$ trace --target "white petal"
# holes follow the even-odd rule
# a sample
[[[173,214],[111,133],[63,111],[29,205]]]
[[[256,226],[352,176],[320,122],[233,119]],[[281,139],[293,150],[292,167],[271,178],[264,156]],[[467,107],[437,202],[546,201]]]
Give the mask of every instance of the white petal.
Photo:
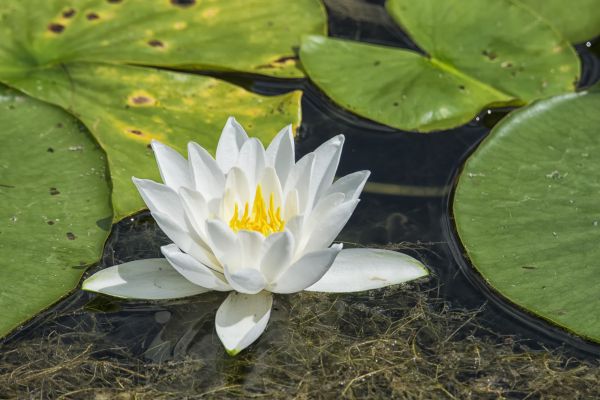
[[[315,157],[313,152],[306,155],[294,165],[286,183],[284,191],[285,195],[296,188],[298,193],[300,213],[304,211],[308,205],[308,200],[314,198],[310,192],[311,177],[313,173],[313,166]]]
[[[152,213],[158,212],[166,215],[176,223],[183,225],[184,223],[184,212],[178,195],[176,191],[170,187],[147,179],[140,179],[133,177],[132,179],[145,203]]]
[[[226,178],[225,192],[221,206],[220,214],[222,219],[226,221],[229,221],[233,215],[236,202],[240,213],[243,213],[246,202],[250,203],[254,195],[254,192],[251,193],[249,183],[244,171],[243,171],[237,167],[233,167],[228,174]]]
[[[287,269],[292,260],[294,245],[294,237],[289,231],[285,231],[272,234],[267,237],[263,244],[263,255],[260,268],[267,282],[271,283],[276,280],[280,273]]]
[[[264,289],[266,285],[266,281],[263,275],[258,269],[252,268],[237,269],[235,272],[230,271],[227,265],[224,265],[225,276],[228,282],[234,290],[241,293],[252,294],[258,293]]]
[[[341,231],[351,216],[359,201],[359,199],[348,201],[322,214],[322,217],[316,219],[317,223],[307,229],[306,227],[303,236],[308,235],[308,240],[306,246],[300,251],[309,252],[329,246]]]
[[[241,255],[240,260],[240,264],[236,265],[228,264],[230,271],[234,272],[239,269],[244,268],[253,268],[258,270],[262,259],[262,249],[265,238],[261,233],[253,231],[241,230],[237,234],[237,242],[236,246],[240,249]]]
[[[227,298],[221,305],[216,314],[215,322],[217,334],[229,354],[233,356],[237,354],[255,341],[262,333],[265,329],[270,316],[273,298],[271,294],[264,292],[254,295],[241,294],[233,292]]]
[[[179,195],[185,213],[194,229],[200,237],[204,238],[206,237],[205,228],[205,223],[209,216],[208,205],[204,197],[200,192],[186,188],[181,188],[179,191]]]
[[[176,191],[182,186],[192,187],[190,173],[187,160],[176,151],[169,147],[155,140],[152,140],[151,144],[158,166],[160,174],[164,183]]]
[[[248,180],[249,186],[251,189],[256,187],[265,167],[265,151],[261,142],[255,138],[249,138],[244,144],[240,150],[239,156],[236,165],[239,168],[244,172]]]
[[[345,198],[348,200],[353,200],[358,198],[367,180],[370,175],[370,171],[364,170],[366,171],[358,171],[347,175],[334,182],[325,192],[323,196],[338,192],[345,194]]]
[[[421,262],[405,254],[389,250],[356,248],[358,249],[348,249],[341,251],[328,271],[318,282],[306,289],[310,291],[331,292],[354,292],[375,289],[408,281],[428,275],[428,271]]]
[[[300,214],[298,190],[294,189],[288,192],[285,200],[285,204],[283,212],[283,216],[284,220],[288,221]]]
[[[275,169],[271,167],[268,167],[264,169],[260,182],[264,196],[266,201],[269,202],[271,193],[273,196],[274,204],[275,208],[281,207],[283,203],[283,194],[281,185],[276,173]],[[284,210],[282,206],[282,216]]]
[[[114,266],[101,270],[83,282],[82,289],[88,291],[96,292],[122,298],[145,299],[155,300],[185,297],[207,292],[209,289],[193,284],[172,268],[165,258],[138,260]]]
[[[294,137],[293,139],[292,125],[288,125],[280,131],[267,148],[266,153],[266,157],[267,165],[274,167],[276,171],[282,186],[285,186],[289,174],[295,162]]]
[[[292,293],[301,291],[319,281],[327,271],[342,248],[342,244],[335,244],[330,248],[313,252],[306,254],[281,274],[275,283],[270,286],[268,290],[275,293]]]
[[[239,152],[244,143],[249,138],[245,131],[237,121],[233,117],[229,117],[223,130],[218,143],[216,153],[216,161],[223,173],[227,173],[235,164],[238,158]]]
[[[222,196],[225,184],[225,177],[223,173],[216,162],[206,150],[194,142],[188,143],[188,154],[191,173],[192,178],[196,191],[202,193],[205,198],[210,199]]]
[[[226,283],[225,276],[221,273],[217,272],[203,264],[188,254],[181,252],[179,248],[173,244],[161,247],[161,251],[173,268],[189,281],[195,284],[212,290],[223,291],[228,291],[233,289]]]
[[[306,219],[304,215],[297,215],[297,216],[287,221],[285,227],[285,231],[290,232],[294,239],[294,246],[293,255],[292,261],[295,261],[300,249],[302,242],[306,242],[307,239],[303,240],[303,236],[305,224],[305,219]]]
[[[314,189],[314,196],[317,199],[330,187],[334,179],[339,163],[343,146],[345,139],[343,135],[337,135],[321,145],[315,150],[315,160],[314,173],[311,184],[316,185],[316,189]]]
[[[206,230],[209,241],[214,254],[223,266],[228,265],[240,265],[242,255],[238,245],[236,236],[230,228],[220,220],[213,219],[206,222]]]

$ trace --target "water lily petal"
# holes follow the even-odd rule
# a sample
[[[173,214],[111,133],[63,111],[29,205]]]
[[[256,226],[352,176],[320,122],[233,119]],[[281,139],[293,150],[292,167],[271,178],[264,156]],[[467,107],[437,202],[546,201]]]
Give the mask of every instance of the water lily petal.
[[[311,291],[330,292],[354,292],[375,289],[416,279],[428,275],[428,271],[421,262],[403,253],[381,249],[372,249],[358,248],[356,249],[345,249],[340,252],[331,267],[319,281],[305,290]]]
[[[266,157],[267,165],[274,167],[276,171],[282,186],[284,187],[290,172],[295,162],[295,158],[294,139],[292,129],[292,125],[288,125],[279,132],[269,145],[266,151]]]
[[[260,268],[267,282],[271,283],[288,267],[292,260],[294,245],[294,237],[290,231],[285,231],[269,235],[264,241],[262,250],[263,254]]]
[[[155,140],[152,140],[151,144],[158,166],[160,174],[164,183],[176,191],[182,186],[192,187],[192,182],[187,160],[176,151],[168,146],[161,143]]]
[[[238,159],[235,165],[242,170],[246,175],[250,188],[255,188],[263,173],[265,166],[265,151],[261,142],[256,138],[250,138],[245,142],[240,150]]]
[[[228,264],[230,271],[235,271],[242,268],[253,268],[259,270],[262,257],[262,249],[265,238],[261,233],[255,231],[241,230],[237,232],[237,241],[236,245],[241,253],[240,264],[236,265]]]
[[[229,221],[233,215],[236,202],[240,213],[243,213],[246,202],[250,202],[255,192],[251,191],[249,182],[244,171],[237,167],[233,167],[227,175],[225,186],[225,194],[224,194],[221,206],[221,218],[226,221]]]
[[[298,193],[299,205],[299,209],[301,213],[307,208],[309,200],[313,197],[310,192],[311,188],[310,186],[315,157],[314,153],[309,153],[302,158],[293,166],[285,186],[284,195],[287,195],[291,191],[295,189]]]
[[[153,300],[179,298],[191,296],[209,291],[209,289],[193,284],[172,268],[166,259],[162,258],[138,260],[106,268],[96,273],[84,281],[82,286],[83,290],[95,292],[122,298],[143,299]]]
[[[336,171],[338,167],[345,138],[344,135],[337,135],[319,146],[315,151],[315,159],[314,174],[312,178],[311,185],[316,186],[313,190],[316,202],[320,197],[331,185],[334,179]]]
[[[243,128],[233,117],[229,117],[223,130],[218,143],[216,153],[216,161],[223,173],[227,173],[235,164],[238,158],[240,149],[248,138],[247,134]]]
[[[207,151],[196,143],[190,142],[188,145],[188,154],[192,180],[196,191],[202,193],[204,197],[208,199],[222,197],[225,185],[225,176],[217,163]]]
[[[315,212],[310,217],[312,221],[312,225],[306,227],[303,236],[309,237],[306,246],[300,251],[309,252],[329,246],[332,243],[348,221],[357,205],[359,201],[357,198],[356,200],[347,201],[332,209],[324,210],[318,214]]]
[[[177,224],[185,224],[184,216],[179,197],[176,191],[169,186],[146,179],[140,179],[133,177],[132,179],[145,203],[152,213],[159,212],[166,215]]]
[[[273,298],[270,293],[263,292],[253,295],[243,294],[232,292],[221,305],[216,314],[215,322],[217,334],[229,354],[233,356],[237,354],[255,341],[262,333],[265,329],[269,319],[272,305]]]
[[[273,194],[273,200],[275,208],[282,207],[282,216],[283,214],[283,193],[281,185],[277,173],[273,167],[266,167],[263,172],[260,182],[265,199],[268,202],[270,199],[270,195]]]
[[[300,259],[290,266],[278,277],[277,281],[268,287],[268,290],[275,293],[291,293],[298,292],[312,285],[321,279],[330,267],[338,254],[342,248],[342,244],[334,244],[332,247],[325,249],[305,254]]]
[[[242,257],[240,246],[238,246],[236,235],[233,232],[224,222],[216,219],[211,219],[206,222],[206,232],[214,254],[223,266],[228,265],[232,265],[236,266],[241,265]]]
[[[253,268],[248,268],[238,269],[233,272],[228,268],[228,265],[224,265],[225,276],[228,282],[235,291],[242,293],[255,294],[263,290],[266,286],[266,281],[260,270]]]
[[[192,226],[199,236],[206,239],[205,227],[205,223],[209,215],[209,211],[207,202],[203,195],[200,192],[186,188],[180,188],[179,195],[184,211],[188,218]]]
[[[363,171],[358,171],[347,175],[336,180],[325,192],[323,196],[338,192],[345,194],[345,198],[348,200],[353,200],[358,198],[367,180],[370,175],[370,171],[365,170]]]
[[[290,220],[295,217],[300,213],[298,190],[294,189],[288,192],[285,199],[285,203],[283,211],[283,217],[285,221]]]
[[[191,256],[182,252],[175,244],[172,244],[161,247],[161,251],[173,268],[189,281],[195,284],[212,290],[223,291],[229,291],[233,289],[227,283],[223,274],[216,271],[201,263]]]

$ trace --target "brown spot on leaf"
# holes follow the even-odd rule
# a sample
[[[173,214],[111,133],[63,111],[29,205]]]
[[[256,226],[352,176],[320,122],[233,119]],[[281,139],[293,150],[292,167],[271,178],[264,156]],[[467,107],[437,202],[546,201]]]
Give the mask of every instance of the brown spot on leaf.
[[[90,21],[99,19],[100,18],[99,15],[93,12],[91,12],[86,15],[87,20],[91,20]]]
[[[54,152],[54,149],[52,147],[48,147],[47,150],[47,152],[52,153]]]
[[[74,240],[76,239],[76,235],[71,232],[67,232],[66,235],[68,240]]]
[[[184,8],[193,6],[196,2],[195,0],[171,0],[171,4],[172,4],[176,6],[182,7]]]
[[[122,0],[107,0],[107,2],[113,4],[117,4],[122,2]]]
[[[53,187],[52,186],[49,190],[50,195],[57,195],[61,193],[56,189],[58,188]]]
[[[483,49],[482,54],[486,57],[491,61],[492,61],[497,58],[497,54],[495,52],[488,50],[484,50]]]
[[[48,220],[47,223],[49,225],[54,225],[55,222],[52,220]]]
[[[56,125],[57,128],[62,128],[63,126],[64,125],[60,122],[59,121]]]
[[[152,47],[160,47],[160,48],[164,47],[164,45],[162,41],[155,39],[148,41],[148,45],[150,45]]]
[[[150,103],[151,101],[152,100],[147,97],[143,96],[137,96],[133,98],[132,99],[133,103],[138,105]]]
[[[52,23],[48,25],[48,30],[49,30],[54,33],[60,33],[64,31],[65,27],[64,25],[56,23]]]
[[[143,132],[139,130],[135,129],[129,129],[128,132],[132,134],[140,136],[143,135]]]
[[[72,8],[65,10],[62,14],[62,16],[65,18],[69,18],[73,17],[76,13],[76,10]]]

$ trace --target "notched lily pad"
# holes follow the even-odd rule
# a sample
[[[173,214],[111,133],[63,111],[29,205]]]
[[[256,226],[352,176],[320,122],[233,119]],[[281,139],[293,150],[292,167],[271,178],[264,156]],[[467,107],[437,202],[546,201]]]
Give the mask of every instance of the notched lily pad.
[[[472,263],[491,286],[508,299],[531,312],[586,338],[600,342],[600,320],[597,316],[600,308],[600,208],[598,198],[600,191],[600,90],[597,86],[588,91],[563,95],[537,102],[512,114],[495,127],[490,135],[468,160],[460,177],[453,204],[457,231]]]

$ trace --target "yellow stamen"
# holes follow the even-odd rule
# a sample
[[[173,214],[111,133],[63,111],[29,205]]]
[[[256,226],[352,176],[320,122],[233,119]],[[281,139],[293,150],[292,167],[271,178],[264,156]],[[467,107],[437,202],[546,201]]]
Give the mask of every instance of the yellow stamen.
[[[249,212],[249,202],[245,203],[243,216],[239,217],[239,208],[237,202],[235,205],[233,216],[229,223],[230,227],[236,232],[240,230],[249,230],[259,232],[266,236],[276,232],[284,231],[285,223],[281,217],[281,207],[274,208],[274,194],[270,193],[268,209],[263,197],[261,186],[257,185],[253,206],[251,215]]]

